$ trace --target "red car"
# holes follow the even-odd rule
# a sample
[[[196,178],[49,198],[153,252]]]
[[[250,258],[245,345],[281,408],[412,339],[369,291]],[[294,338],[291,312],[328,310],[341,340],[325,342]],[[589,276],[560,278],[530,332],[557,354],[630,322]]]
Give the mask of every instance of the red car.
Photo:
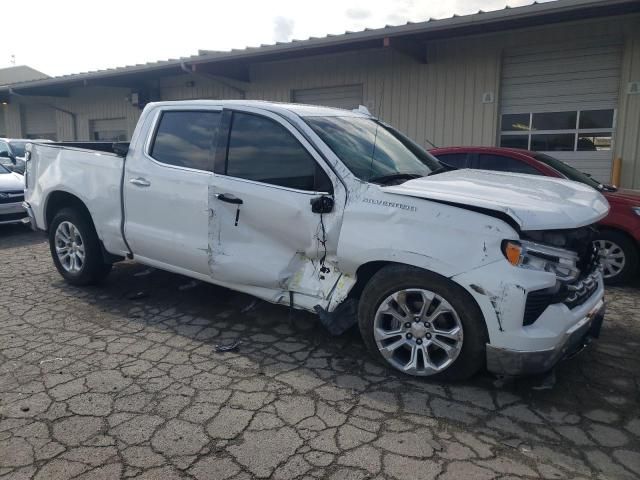
[[[599,190],[607,199],[611,208],[609,215],[600,222],[600,227],[596,242],[599,249],[604,270],[604,276],[606,283],[611,285],[626,282],[636,275],[638,271],[640,252],[640,191],[621,190],[611,186],[601,184],[586,174],[579,171],[559,160],[543,153],[517,149],[493,147],[450,147],[429,150],[443,163],[456,168],[468,168],[521,173],[563,178],[583,183]]]

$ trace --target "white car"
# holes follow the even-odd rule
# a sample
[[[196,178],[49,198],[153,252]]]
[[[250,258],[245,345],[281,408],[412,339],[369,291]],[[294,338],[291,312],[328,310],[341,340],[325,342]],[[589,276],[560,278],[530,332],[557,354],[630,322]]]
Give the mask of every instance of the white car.
[[[23,205],[24,197],[24,177],[17,173],[11,171],[2,165],[0,165],[0,225],[22,223],[29,223],[29,218]]]
[[[34,227],[48,231],[53,262],[65,280],[77,286],[98,282],[108,274],[112,263],[124,258],[244,292],[274,303],[316,312],[324,325],[336,334],[357,323],[372,355],[393,368],[410,375],[465,379],[486,365],[491,372],[514,375],[546,371],[598,333],[604,316],[602,275],[591,243],[592,225],[607,214],[609,206],[602,195],[590,187],[569,181],[524,175],[465,170],[450,171],[429,154],[393,128],[364,113],[310,106],[250,101],[201,101],[151,103],[143,111],[129,147],[114,144],[114,154],[53,145],[34,145],[27,157],[26,204]]]

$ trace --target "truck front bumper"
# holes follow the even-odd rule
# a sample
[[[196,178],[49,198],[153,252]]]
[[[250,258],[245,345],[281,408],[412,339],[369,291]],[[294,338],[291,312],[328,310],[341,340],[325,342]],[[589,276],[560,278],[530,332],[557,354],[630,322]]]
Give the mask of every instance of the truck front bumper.
[[[15,203],[8,203],[0,204],[0,225],[12,224],[21,223],[28,223],[29,219],[28,215],[23,206],[22,202],[17,202]]]
[[[560,361],[576,354],[589,344],[591,339],[599,337],[606,310],[604,299],[600,299],[596,305],[579,321],[568,330],[555,348],[535,351],[526,351],[514,350],[487,345],[487,368],[490,372],[502,375],[515,376],[542,373],[549,371]]]

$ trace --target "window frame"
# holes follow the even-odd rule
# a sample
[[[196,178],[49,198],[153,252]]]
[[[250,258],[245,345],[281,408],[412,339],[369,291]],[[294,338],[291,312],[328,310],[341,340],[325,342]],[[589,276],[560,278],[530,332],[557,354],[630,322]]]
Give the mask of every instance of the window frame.
[[[331,175],[322,161],[320,161],[321,157],[309,141],[287,122],[281,120],[277,114],[269,115],[252,110],[236,108],[222,108],[221,133],[218,139],[214,163],[214,174],[230,179],[276,189],[311,195],[333,195],[335,187]],[[234,176],[227,174],[230,137],[232,132],[233,118],[235,114],[253,115],[274,123],[284,129],[310,157],[315,164],[314,189],[317,182],[319,171],[325,176],[329,186],[329,190],[305,190]]]
[[[189,113],[201,112],[206,113],[218,113],[221,115],[220,124],[220,131],[221,135],[224,133],[222,121],[222,115],[223,109],[219,107],[208,108],[204,107],[185,108],[181,106],[174,108],[162,108],[157,111],[152,121],[151,135],[147,139],[143,150],[145,158],[149,159],[156,164],[165,168],[171,168],[180,170],[213,175],[217,150],[218,141],[213,145],[212,156],[212,162],[211,169],[206,170],[183,166],[165,163],[153,157],[152,151],[156,141],[157,135],[162,118],[165,113],[172,113],[176,112]]]
[[[479,152],[474,152],[470,157],[470,168],[480,170],[487,170],[480,165],[480,155],[490,155],[492,156],[506,158],[515,162],[519,162],[532,170],[537,173],[518,172],[514,172],[507,170],[489,170],[487,171],[509,173],[524,174],[538,176],[547,176],[546,173],[537,168],[521,158],[505,153],[491,152],[486,152],[483,151]]]
[[[503,131],[502,120],[504,115],[515,115],[517,114],[504,113],[500,114],[500,126],[498,134],[498,145],[502,146],[502,137],[511,136],[528,136],[527,150],[531,151],[532,143],[532,136],[537,135],[564,134],[574,134],[574,140],[573,150],[569,150],[563,151],[576,153],[585,151],[578,150],[578,141],[581,134],[598,133],[611,133],[611,147],[610,152],[615,151],[615,139],[618,110],[617,108],[582,108],[575,110],[558,110],[550,112],[528,112],[529,118],[529,129],[520,131]],[[551,130],[532,130],[533,114],[570,112],[576,111],[576,121],[574,129]],[[581,115],[583,111],[592,111],[596,110],[613,110],[612,128],[583,129],[579,128],[580,126]],[[524,111],[521,115],[528,114]]]

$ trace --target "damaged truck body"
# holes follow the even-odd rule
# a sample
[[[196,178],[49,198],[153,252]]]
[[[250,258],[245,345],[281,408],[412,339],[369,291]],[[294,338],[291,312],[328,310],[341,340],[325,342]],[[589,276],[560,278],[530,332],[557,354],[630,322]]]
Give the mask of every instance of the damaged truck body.
[[[152,103],[144,109],[129,146],[114,144],[113,153],[60,144],[32,144],[27,156],[25,205],[34,228],[48,231],[52,258],[60,274],[71,284],[83,285],[102,281],[115,262],[125,258],[249,294],[265,300],[317,313],[324,325],[335,334],[357,323],[370,353],[393,368],[411,375],[461,379],[471,376],[486,365],[493,373],[512,375],[544,372],[598,334],[604,315],[604,293],[601,270],[591,243],[592,225],[608,213],[608,203],[596,190],[570,181],[525,175],[449,169],[404,135],[367,114],[328,108],[252,101],[189,101]]]

